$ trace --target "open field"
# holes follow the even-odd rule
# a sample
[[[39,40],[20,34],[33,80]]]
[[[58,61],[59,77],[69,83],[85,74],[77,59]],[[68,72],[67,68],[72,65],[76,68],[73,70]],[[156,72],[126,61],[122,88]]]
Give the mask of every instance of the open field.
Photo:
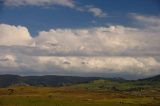
[[[4,88],[0,88],[0,106],[160,106],[160,92],[158,89],[152,90],[145,90],[140,92],[136,91],[133,92],[108,91],[88,90],[84,89],[76,89],[76,87],[35,87],[27,86],[29,87],[23,86],[16,86],[14,87]]]

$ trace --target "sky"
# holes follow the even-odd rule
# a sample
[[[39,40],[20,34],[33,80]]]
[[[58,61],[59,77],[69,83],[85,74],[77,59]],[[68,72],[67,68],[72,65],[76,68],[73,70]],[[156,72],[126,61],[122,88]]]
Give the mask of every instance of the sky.
[[[122,77],[128,79],[134,79],[152,76],[160,74],[160,0],[85,0],[0,0],[0,74],[36,75],[64,75],[108,77]]]

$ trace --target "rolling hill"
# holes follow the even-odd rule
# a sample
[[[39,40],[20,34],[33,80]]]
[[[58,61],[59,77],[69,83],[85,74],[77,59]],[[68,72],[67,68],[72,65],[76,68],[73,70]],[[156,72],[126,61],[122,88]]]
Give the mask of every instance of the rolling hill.
[[[53,87],[57,86],[61,86],[72,85],[79,88],[91,89],[100,90],[115,90],[119,91],[139,89],[143,89],[155,87],[160,87],[160,75],[148,78],[137,80],[126,80],[122,78],[110,78],[92,77],[87,77],[69,76],[58,76],[54,75],[36,76],[27,76],[9,75],[0,75],[0,87],[6,87],[14,85],[18,85],[33,86]]]
[[[84,77],[68,76],[59,76],[53,75],[37,76],[26,76],[10,75],[0,75],[0,87],[6,87],[17,84],[22,85],[38,86],[59,86],[68,85],[72,84],[85,83],[95,80],[103,79],[105,78],[93,77]]]

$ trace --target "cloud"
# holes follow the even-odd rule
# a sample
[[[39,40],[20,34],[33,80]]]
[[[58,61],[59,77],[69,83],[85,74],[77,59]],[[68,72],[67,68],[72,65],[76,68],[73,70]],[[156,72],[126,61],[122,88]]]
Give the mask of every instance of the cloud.
[[[20,6],[29,5],[38,6],[53,5],[58,5],[65,6],[73,8],[74,6],[74,0],[5,0],[4,4],[5,2],[5,5],[12,6]]]
[[[0,44],[0,73],[10,73],[33,74],[56,74],[71,75],[94,76],[106,76],[108,77],[114,75],[128,78],[129,74],[133,78],[137,78],[149,76],[160,74],[159,67],[160,69],[160,32],[158,29],[160,25],[156,16],[147,17],[142,15],[136,15],[132,18],[141,26],[146,26],[142,27],[137,26],[136,28],[130,27],[126,27],[122,25],[118,25],[106,27],[99,27],[79,29],[51,29],[48,31],[40,31],[36,37],[32,38],[28,32],[27,28],[20,26],[15,26],[3,24],[0,25]],[[155,24],[153,17],[157,22]],[[142,17],[144,18],[137,18]]]
[[[153,31],[159,31],[160,27],[160,16],[149,16],[145,15],[147,16],[137,14],[135,13],[130,13],[129,15],[134,19],[140,22],[138,23],[141,24],[142,27],[149,29]]]
[[[28,45],[32,39],[33,38],[29,35],[31,34],[29,33],[27,28],[22,26],[17,26],[4,24],[0,24],[0,45]]]
[[[0,65],[1,69],[0,70],[1,74],[3,72],[13,73],[14,71],[14,74],[20,73],[24,75],[29,75],[38,74],[46,74],[67,75],[72,75],[93,76],[99,76],[112,77],[109,75],[115,76],[119,76],[124,77],[124,73],[125,75],[129,75],[133,78],[137,78],[138,77],[135,76],[139,76],[138,78],[144,77],[155,75],[159,74],[160,62],[160,61],[157,61],[157,59],[153,57],[143,57],[115,56],[105,56],[93,57],[80,56],[82,57],[76,56],[70,56],[68,57],[64,56],[58,57],[60,56],[29,56],[22,54],[18,51],[15,51],[18,53],[8,54],[1,54]],[[125,77],[125,78],[131,79],[130,78],[130,77]]]
[[[68,7],[74,9],[78,11],[84,12],[88,12],[93,14],[94,16],[98,17],[103,18],[107,16],[107,13],[103,12],[102,9],[98,8],[94,6],[80,6],[76,5],[75,0],[4,0],[4,4],[8,6],[25,6],[29,5],[34,6],[51,6],[56,5]]]
[[[88,12],[92,13],[94,16],[99,17],[103,17],[101,18],[106,17],[107,17],[107,13],[103,12],[100,8],[94,7],[89,7],[88,10]]]
[[[157,36],[157,32],[148,32],[134,28],[132,28],[121,26],[112,26],[108,27],[101,27],[86,29],[52,29],[48,31],[41,31],[38,36],[34,39],[37,46],[38,46],[44,49],[53,51],[53,53],[51,51],[50,54],[58,54],[58,53],[62,55],[68,53],[66,54],[77,55],[83,55],[81,56],[87,55],[91,56],[112,55],[133,55],[137,56],[146,55],[152,55],[159,54],[160,47],[159,46],[159,36]],[[152,50],[152,51],[149,50],[153,49]]]
[[[87,12],[92,14],[93,16],[101,18],[104,18],[108,16],[109,15],[100,8],[96,7],[92,5],[84,5],[86,6],[76,7],[75,9],[82,12]]]
[[[154,25],[155,26],[159,26],[160,24],[160,18],[159,20],[160,17],[158,16],[145,16],[134,13],[130,13],[131,17],[132,15],[134,19],[135,17],[135,19],[140,21],[141,22],[148,24]]]
[[[2,68],[6,67],[4,68],[17,67],[18,66],[16,62],[14,61],[16,61],[16,57],[14,55],[8,54],[3,55],[5,54],[1,54],[0,57],[0,66],[1,68],[4,67]]]
[[[83,73],[103,73],[107,75],[107,74],[112,73],[120,73],[120,75],[124,73],[128,74],[144,76],[155,75],[159,73],[160,64],[158,61],[151,57],[140,57],[136,58],[132,57],[57,57],[51,57],[48,56],[44,57],[38,57],[38,60],[43,67],[44,64],[44,66],[48,65],[52,70],[55,66],[61,68],[64,70],[70,71],[74,73],[76,72]],[[47,69],[49,67],[46,67],[46,71]],[[54,67],[53,65],[54,63]],[[151,71],[152,69],[152,73]]]

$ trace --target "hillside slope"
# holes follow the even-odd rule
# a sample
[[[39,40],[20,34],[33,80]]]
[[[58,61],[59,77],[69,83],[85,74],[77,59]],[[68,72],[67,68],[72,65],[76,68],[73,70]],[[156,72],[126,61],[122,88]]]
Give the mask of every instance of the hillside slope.
[[[85,83],[95,80],[101,79],[103,78],[95,77],[81,77],[65,76],[57,76],[53,75],[39,76],[26,76],[10,75],[0,75],[0,87],[6,87],[16,84],[25,84],[33,86],[59,86],[71,84],[84,83]]]
[[[0,75],[0,87],[7,87],[13,85],[21,85],[40,86],[49,86],[47,87],[59,86],[72,85],[79,88],[91,89],[100,90],[110,90],[121,91],[130,90],[128,91],[137,90],[142,90],[147,88],[148,89],[153,87],[156,88],[160,88],[160,75],[158,76],[148,78],[137,80],[126,80],[122,78],[109,78],[91,77],[85,77],[67,76],[57,76],[53,75],[37,76],[27,76],[9,75]]]

